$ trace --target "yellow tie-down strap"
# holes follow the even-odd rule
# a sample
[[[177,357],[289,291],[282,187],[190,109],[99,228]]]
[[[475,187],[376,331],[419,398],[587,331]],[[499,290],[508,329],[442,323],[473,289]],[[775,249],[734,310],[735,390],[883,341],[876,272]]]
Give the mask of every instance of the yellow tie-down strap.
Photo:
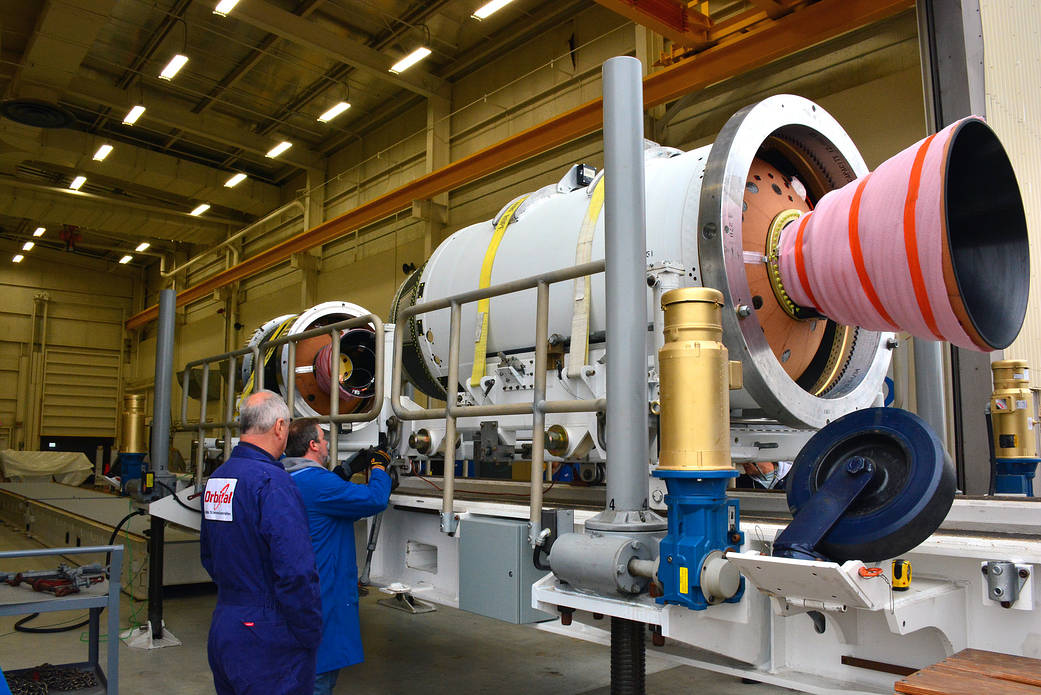
[[[235,412],[236,418],[240,409],[246,398],[252,394],[254,386],[254,378],[258,369],[264,369],[266,362],[272,351],[270,348],[259,353],[259,364],[255,364],[247,382],[244,386],[241,393],[242,394]],[[275,332],[267,339],[268,341],[275,340],[282,337],[299,316],[293,315],[278,326]],[[272,385],[264,384],[267,390],[274,390],[277,389],[277,385],[272,389]],[[291,367],[290,374],[294,373]],[[292,410],[292,403],[290,407]]]
[[[588,362],[589,328],[591,301],[591,278],[586,276],[574,279],[573,314],[572,318],[570,356],[567,373],[569,377],[579,377],[582,369]],[[592,248],[595,231],[604,203],[604,177],[602,176],[594,186],[580,232],[576,249],[576,266],[592,260]]]
[[[474,355],[470,382],[470,386],[479,386],[481,379],[485,376],[490,303],[489,299],[478,300],[477,309],[477,331],[475,335]],[[503,237],[513,218],[515,212],[528,196],[522,196],[508,206],[499,219],[494,228],[493,234],[483,260],[479,283],[479,289],[487,288],[490,284],[492,271],[497,251]]]

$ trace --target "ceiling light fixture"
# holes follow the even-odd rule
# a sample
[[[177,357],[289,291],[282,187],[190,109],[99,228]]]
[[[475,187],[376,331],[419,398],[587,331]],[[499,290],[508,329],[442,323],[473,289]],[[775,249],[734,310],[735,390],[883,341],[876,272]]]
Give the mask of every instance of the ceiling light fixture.
[[[413,51],[393,65],[389,70],[391,73],[398,74],[413,66],[431,54],[431,50],[422,46]]]
[[[135,249],[136,252],[143,252],[147,250],[150,246],[150,242],[141,242]]]
[[[291,147],[292,147],[292,143],[287,141],[283,141],[275,146],[264,155],[269,158],[274,158],[278,156],[283,153]]]
[[[335,118],[350,108],[351,104],[345,101],[341,101],[327,110],[317,118],[318,122],[327,123]]]
[[[101,145],[93,156],[93,161],[102,161],[112,152],[113,148],[110,144],[106,144]]]
[[[126,125],[133,125],[140,117],[144,113],[146,109],[144,106],[139,105],[135,105],[127,114],[121,122]]]
[[[236,186],[248,177],[243,173],[237,173],[229,178],[224,184],[225,187],[232,188]]]
[[[180,54],[176,54],[168,63],[160,73],[158,78],[166,80],[172,80],[175,75],[180,71],[189,60],[187,56]]]
[[[213,11],[213,13],[222,16],[227,16],[240,0],[220,0]]]
[[[43,236],[46,230],[44,227],[38,227],[33,233],[34,238],[35,237],[39,237]]]
[[[20,263],[24,258],[25,257],[21,254],[17,254],[12,258],[12,262],[16,263]]]
[[[475,11],[472,15],[473,19],[481,20],[485,19],[505,6],[509,4],[513,0],[492,0]]]
[[[35,246],[34,242],[30,241],[27,241],[23,244],[22,249],[24,251],[30,251]]]
[[[70,189],[78,191],[86,181],[86,177],[81,175],[75,177],[69,186]]]
[[[212,207],[206,203],[202,203],[192,210],[189,214],[192,216],[198,216],[202,214]]]
[[[133,256],[131,255],[125,255],[118,261],[120,265],[121,264],[126,264],[133,260]]]

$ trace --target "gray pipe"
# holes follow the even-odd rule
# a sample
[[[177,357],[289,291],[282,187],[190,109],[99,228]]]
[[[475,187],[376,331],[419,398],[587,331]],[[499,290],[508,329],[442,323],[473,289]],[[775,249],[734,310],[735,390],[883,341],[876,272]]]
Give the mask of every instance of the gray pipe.
[[[942,360],[942,346],[940,342],[914,338],[913,348],[915,377],[916,412],[934,431],[946,450],[947,445],[946,406],[944,375]]]
[[[151,435],[151,467],[158,480],[168,478],[168,458],[170,438],[174,337],[176,310],[176,293],[170,289],[165,289],[160,292],[155,368],[153,416]]]
[[[646,277],[645,196],[642,79],[641,61],[630,57],[616,57],[605,62],[603,72],[605,178],[606,315],[607,337],[607,509],[617,513],[648,509],[648,448],[646,312],[647,292]]]

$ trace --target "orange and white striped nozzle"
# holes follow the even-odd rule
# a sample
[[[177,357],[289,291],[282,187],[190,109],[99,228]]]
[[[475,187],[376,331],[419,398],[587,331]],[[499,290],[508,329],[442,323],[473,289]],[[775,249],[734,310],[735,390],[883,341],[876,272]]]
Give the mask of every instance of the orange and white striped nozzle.
[[[1026,221],[1019,189],[1012,166],[996,135],[980,117],[964,118],[885,161],[873,172],[823,196],[815,208],[786,226],[780,239],[778,264],[784,289],[797,305],[815,310],[839,323],[886,331],[906,331],[919,338],[948,341],[956,346],[981,351],[1006,348],[1018,335],[1025,314],[1029,289],[1029,260]]]

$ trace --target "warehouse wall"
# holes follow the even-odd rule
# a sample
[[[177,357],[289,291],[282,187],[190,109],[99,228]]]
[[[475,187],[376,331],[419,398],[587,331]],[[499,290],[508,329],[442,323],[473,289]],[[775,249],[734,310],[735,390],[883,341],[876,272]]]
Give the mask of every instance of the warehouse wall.
[[[38,449],[40,435],[116,437],[118,424],[118,407],[126,365],[123,324],[134,305],[134,286],[140,287],[140,275],[136,271],[111,263],[39,248],[18,264],[0,263],[0,411],[0,447]],[[6,242],[0,245],[0,254],[15,254],[15,247]]]
[[[981,0],[981,13],[984,35],[984,63],[987,117],[1008,151],[1019,181],[1031,236],[1030,251],[1033,259],[1031,281],[1031,299],[1024,328],[1016,342],[1006,352],[1006,358],[1027,359],[1034,368],[1041,366],[1041,272],[1041,188],[1038,184],[1041,179],[1041,13],[1033,0]]]
[[[792,92],[818,100],[841,121],[872,166],[925,135],[916,23],[911,12],[808,51],[798,57],[689,96],[664,119],[649,123],[648,138],[654,131],[663,143],[687,149],[709,143],[725,122],[739,107],[774,93]],[[598,132],[459,188],[447,196],[448,225],[438,229],[404,212],[329,243],[313,254],[320,266],[314,275],[287,261],[241,283],[237,294],[240,329],[231,331],[231,344],[240,346],[260,323],[281,313],[301,311],[314,302],[338,299],[353,301],[386,318],[393,295],[403,278],[402,263],[423,264],[426,252],[455,229],[492,217],[510,198],[556,181],[571,164],[581,161],[600,167],[603,160],[601,137]],[[597,5],[572,23],[544,33],[528,44],[488,62],[452,85],[447,156],[451,162],[600,95],[600,66],[607,57],[634,52],[644,32]],[[285,186],[285,200],[305,192],[321,197],[324,216],[329,219],[427,172],[427,106],[423,102],[365,130],[365,136],[329,158],[323,177],[297,176]],[[180,312],[175,364],[224,351],[229,298],[217,295],[195,303]],[[246,236],[241,251],[243,259],[303,229],[302,218],[289,216],[260,233]],[[132,377],[144,381],[152,379],[155,325],[142,330],[132,367]],[[178,280],[178,287],[189,286],[226,267],[230,259],[213,257]],[[155,303],[159,280],[150,278],[147,304]],[[577,50],[570,54],[568,40],[574,31]],[[175,386],[175,410],[179,409],[179,388]],[[558,56],[551,62],[534,56]]]

